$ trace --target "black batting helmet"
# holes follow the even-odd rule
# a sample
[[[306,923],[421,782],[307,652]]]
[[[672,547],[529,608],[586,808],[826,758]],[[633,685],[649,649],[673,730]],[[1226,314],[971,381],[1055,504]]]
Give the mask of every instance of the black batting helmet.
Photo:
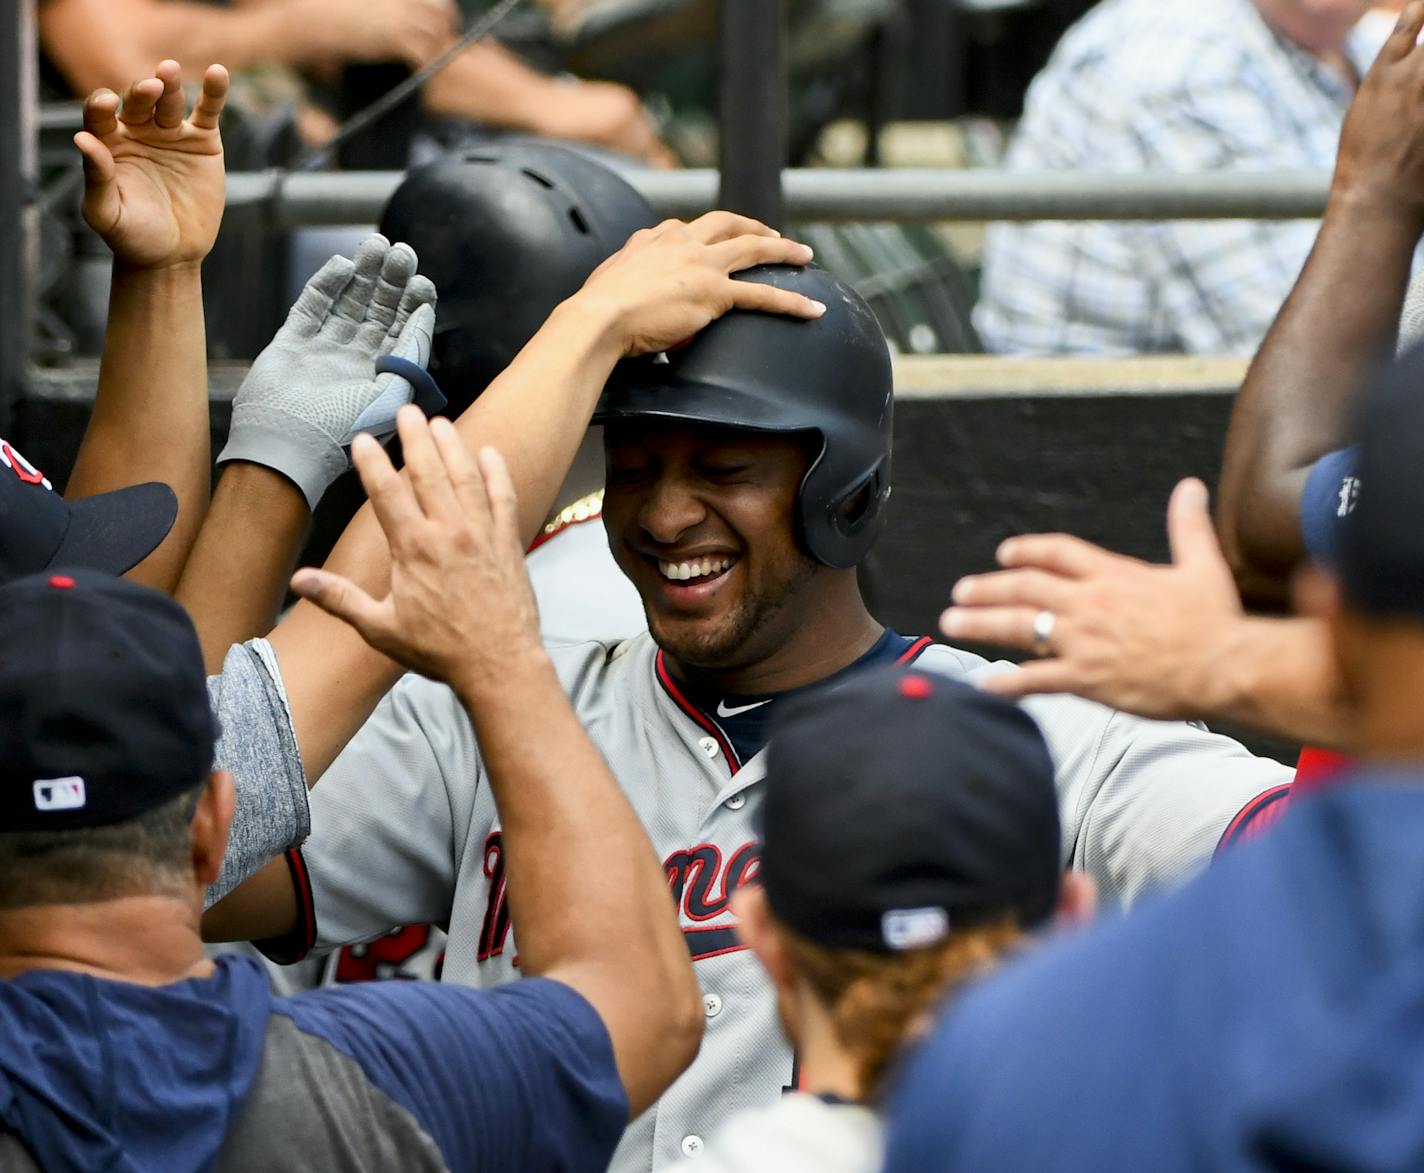
[[[559,303],[576,292],[593,270],[637,231],[657,222],[647,202],[611,169],[572,149],[540,142],[517,140],[463,151],[412,171],[392,195],[379,226],[388,239],[410,243],[420,258],[419,270],[436,284],[440,299],[430,370],[451,402],[451,415],[466,406],[504,369]]]
[[[647,417],[697,422],[762,432],[818,434],[821,442],[798,491],[798,529],[805,547],[814,558],[830,567],[851,567],[863,559],[883,529],[885,504],[890,494],[893,388],[890,354],[880,325],[863,298],[823,269],[774,265],[749,269],[736,277],[794,290],[825,303],[828,311],[818,320],[804,320],[762,312],[733,310],[707,327],[685,346],[659,356],[622,362],[605,390],[594,416],[595,424]]]

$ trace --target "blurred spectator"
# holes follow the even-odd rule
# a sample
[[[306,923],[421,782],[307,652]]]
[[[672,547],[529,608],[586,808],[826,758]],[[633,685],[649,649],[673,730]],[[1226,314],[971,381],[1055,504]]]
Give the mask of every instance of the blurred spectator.
[[[1087,919],[1093,903],[1091,882],[1081,874],[1060,875],[1060,832],[1052,759],[1034,720],[1014,705],[934,674],[895,668],[866,672],[831,692],[817,692],[792,700],[775,721],[769,751],[759,884],[742,887],[733,897],[739,936],[756,953],[776,990],[780,1020],[797,1053],[796,1093],[731,1118],[699,1158],[698,1168],[710,1173],[871,1173],[881,1167],[881,1126],[874,1104],[900,1047],[947,992],[982,975],[1001,958],[1018,950],[1059,911],[1074,920]]]
[[[39,0],[39,27],[45,90],[51,97],[106,87],[117,90],[142,72],[155,56],[174,57],[191,70],[220,59],[236,73],[265,61],[330,76],[333,69],[346,64],[395,62],[417,69],[449,47],[458,31],[458,13],[449,0],[239,0],[227,6],[187,0]],[[595,144],[661,167],[676,164],[638,96],[624,85],[543,75],[492,39],[472,45],[426,84],[422,103],[428,114],[467,120],[489,127]]]
[[[1068,33],[1027,95],[1025,113],[1006,160],[1010,170],[1166,172],[1327,170],[1333,166],[1343,116],[1379,36],[1351,28],[1367,8],[1365,0],[1197,0],[1187,5],[1151,0],[1106,0]],[[986,245],[983,290],[974,320],[989,350],[1016,353],[1119,354],[1170,352],[1250,354],[1258,344],[1300,271],[1316,234],[1316,221],[1157,222],[1049,222],[991,227]]]
[[[1414,350],[1371,396],[1360,432],[1362,477],[1369,485],[1343,535],[1338,586],[1315,585],[1312,609],[1328,626],[1331,655],[1359,712],[1359,745],[1368,763],[1332,788],[1295,802],[1269,836],[1228,853],[1199,880],[1139,915],[1046,952],[970,993],[958,1004],[906,1072],[892,1115],[887,1170],[931,1173],[940,1170],[1143,1170],[1418,1169],[1424,1152],[1424,1083],[1420,1079],[1424,866],[1424,736],[1419,697],[1424,683],[1424,546],[1418,521],[1424,510],[1424,351]]]

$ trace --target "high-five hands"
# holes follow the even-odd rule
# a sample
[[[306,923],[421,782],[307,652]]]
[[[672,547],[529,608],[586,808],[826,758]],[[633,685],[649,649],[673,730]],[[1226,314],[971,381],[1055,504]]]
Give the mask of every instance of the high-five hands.
[[[732,273],[769,263],[805,265],[812,259],[812,250],[755,220],[725,211],[713,211],[687,224],[673,219],[635,233],[621,250],[601,263],[576,297],[610,307],[618,317],[625,356],[661,351],[689,338],[731,308],[762,310],[810,319],[822,316],[826,307],[804,295],[758,283],[733,280]]]
[[[1211,710],[1211,695],[1222,674],[1224,647],[1244,619],[1241,603],[1212,527],[1205,485],[1196,479],[1179,482],[1169,502],[1167,523],[1173,562],[1162,567],[1110,552],[1078,538],[1062,534],[1022,536],[1005,541],[997,552],[1002,571],[960,579],[940,625],[950,639],[978,641],[1044,653],[1015,672],[999,673],[981,682],[986,689],[1013,697],[1037,693],[1072,693],[1145,716],[1165,719],[1199,716]]]
[[[358,436],[352,447],[354,462],[389,545],[392,562],[390,592],[378,601],[349,580],[326,571],[302,568],[292,577],[292,590],[354,627],[371,646],[424,675],[450,683],[463,696],[494,686],[523,659],[543,656],[535,599],[524,565],[514,489],[502,457],[493,449],[482,449],[476,463],[465,448],[453,425],[442,417],[427,423],[418,407],[405,406],[397,417],[405,460],[405,477],[395,470],[383,449],[370,436]]]
[[[211,250],[221,221],[225,198],[225,177],[219,119],[228,91],[228,73],[220,64],[208,67],[192,114],[184,118],[186,105],[179,63],[168,59],[159,64],[153,77],[133,82],[122,101],[112,90],[98,89],[84,103],[84,128],[73,139],[83,156],[85,174],[84,217],[120,261],[136,267],[155,268],[199,262]]]

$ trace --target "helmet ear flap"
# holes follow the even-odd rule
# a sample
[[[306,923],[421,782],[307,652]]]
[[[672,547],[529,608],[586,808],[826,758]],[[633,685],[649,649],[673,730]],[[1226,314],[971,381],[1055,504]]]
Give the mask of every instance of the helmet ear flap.
[[[884,506],[890,495],[889,460],[888,456],[879,458],[870,469],[839,493],[816,506],[817,494],[803,482],[801,515],[804,541],[810,553],[821,563],[838,569],[853,566],[863,559],[878,535],[884,523]]]

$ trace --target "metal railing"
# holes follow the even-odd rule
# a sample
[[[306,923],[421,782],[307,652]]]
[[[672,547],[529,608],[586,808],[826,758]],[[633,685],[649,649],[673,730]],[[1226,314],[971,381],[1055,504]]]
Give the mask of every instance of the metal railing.
[[[1022,173],[929,169],[792,169],[782,172],[785,215],[789,221],[944,221],[1293,219],[1318,217],[1324,208],[1330,177],[1326,172],[1167,174]],[[261,207],[278,227],[375,223],[403,173],[393,172],[299,173],[265,172],[229,175],[228,208]],[[718,206],[719,176],[715,170],[652,171],[635,169],[624,174],[661,215],[687,219]]]

